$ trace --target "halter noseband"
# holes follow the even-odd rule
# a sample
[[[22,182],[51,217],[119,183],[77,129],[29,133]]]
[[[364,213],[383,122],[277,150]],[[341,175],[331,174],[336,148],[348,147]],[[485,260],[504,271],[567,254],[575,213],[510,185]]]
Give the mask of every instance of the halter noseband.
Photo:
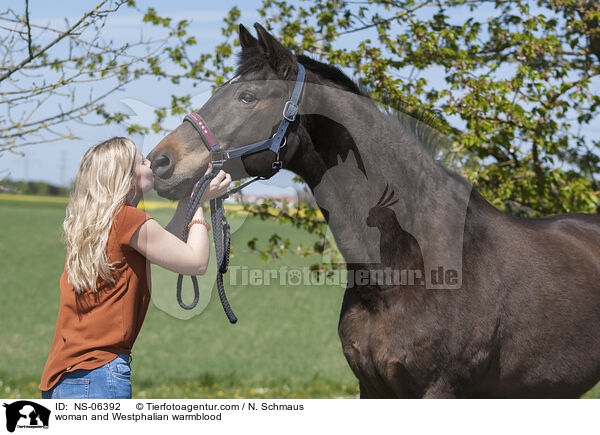
[[[279,151],[286,143],[286,134],[289,124],[295,120],[299,110],[299,101],[303,88],[305,77],[305,69],[302,64],[298,63],[298,73],[294,88],[291,97],[285,104],[282,113],[282,119],[276,132],[273,137],[253,144],[247,145],[231,150],[221,150],[217,140],[210,130],[207,124],[197,112],[193,112],[185,116],[184,121],[188,121],[196,130],[200,135],[204,143],[211,155],[211,159],[213,166],[213,172],[218,172],[226,161],[268,149],[276,154],[276,160],[272,165],[272,176],[281,169],[282,163],[279,158]]]

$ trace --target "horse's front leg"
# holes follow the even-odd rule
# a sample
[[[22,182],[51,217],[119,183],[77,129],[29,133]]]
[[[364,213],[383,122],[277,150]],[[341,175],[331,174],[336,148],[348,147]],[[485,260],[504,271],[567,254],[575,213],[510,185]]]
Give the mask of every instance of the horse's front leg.
[[[360,399],[363,399],[376,398],[368,394],[370,393],[368,391],[368,390],[364,382],[359,381],[359,389]]]
[[[453,388],[449,384],[447,381],[439,380],[427,388],[421,398],[438,399],[442,399],[457,398]]]

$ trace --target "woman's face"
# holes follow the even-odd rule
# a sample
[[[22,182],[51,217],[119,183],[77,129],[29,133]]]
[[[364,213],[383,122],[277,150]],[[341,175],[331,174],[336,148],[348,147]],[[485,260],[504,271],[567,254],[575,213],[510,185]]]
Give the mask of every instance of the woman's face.
[[[151,162],[143,157],[139,150],[136,151],[136,156],[134,174],[134,178],[136,186],[138,192],[141,191],[141,193],[146,193],[152,189],[154,185],[154,177],[153,173],[151,169]]]

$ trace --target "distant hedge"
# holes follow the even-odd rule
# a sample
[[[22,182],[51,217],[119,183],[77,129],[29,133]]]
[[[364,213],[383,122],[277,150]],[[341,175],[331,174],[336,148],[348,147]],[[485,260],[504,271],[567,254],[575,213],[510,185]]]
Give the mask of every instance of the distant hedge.
[[[54,196],[69,196],[69,188],[56,186],[45,182],[37,182],[13,181],[5,179],[0,181],[0,192],[6,193],[19,194],[41,195]]]

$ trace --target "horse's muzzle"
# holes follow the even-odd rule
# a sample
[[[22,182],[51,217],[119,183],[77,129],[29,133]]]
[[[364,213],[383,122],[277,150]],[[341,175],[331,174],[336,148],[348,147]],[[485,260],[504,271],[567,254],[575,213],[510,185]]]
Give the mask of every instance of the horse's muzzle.
[[[155,155],[149,155],[148,157],[151,162],[151,166],[155,175],[156,176],[162,179],[166,179],[170,178],[173,173],[175,166],[172,159],[167,151],[160,151]]]

